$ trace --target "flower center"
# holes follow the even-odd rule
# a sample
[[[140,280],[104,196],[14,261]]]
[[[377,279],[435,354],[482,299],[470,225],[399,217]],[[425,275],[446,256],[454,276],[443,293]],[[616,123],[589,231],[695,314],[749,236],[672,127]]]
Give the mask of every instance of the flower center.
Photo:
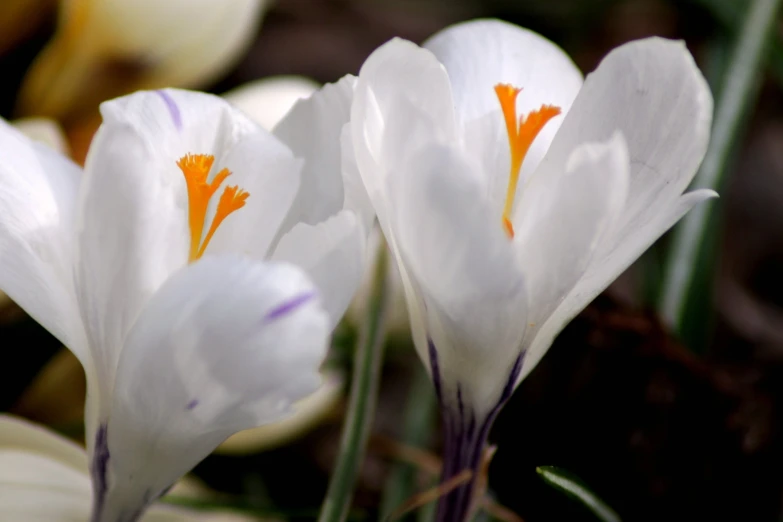
[[[209,201],[221,184],[231,173],[228,169],[223,169],[217,173],[210,183],[206,180],[214,162],[214,155],[188,154],[178,160],[177,164],[185,178],[187,187],[189,204],[189,222],[191,237],[189,261],[193,262],[202,256],[216,230],[227,216],[244,206],[249,193],[236,186],[225,188],[219,200],[216,211],[206,236],[202,239],[208,205]]]
[[[522,89],[514,87],[508,84],[497,84],[494,88],[504,115],[509,141],[511,161],[509,181],[505,203],[502,216],[502,224],[509,238],[514,238],[514,229],[510,218],[522,164],[531,144],[549,120],[561,113],[560,107],[550,105],[542,105],[539,109],[532,111],[526,116],[521,116],[517,124],[516,100],[517,96]]]

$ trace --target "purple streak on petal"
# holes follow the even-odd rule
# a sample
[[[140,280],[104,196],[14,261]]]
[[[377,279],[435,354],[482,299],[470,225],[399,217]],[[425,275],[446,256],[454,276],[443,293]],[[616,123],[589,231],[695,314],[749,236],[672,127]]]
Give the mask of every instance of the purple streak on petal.
[[[107,425],[101,424],[96,433],[94,447],[94,452],[91,464],[91,472],[94,496],[92,516],[92,520],[100,520],[104,504],[107,491],[107,471],[110,454],[108,446],[107,431]]]
[[[197,399],[192,399],[186,406],[186,410],[191,411],[189,410],[193,410],[199,403],[199,400]]]
[[[443,402],[441,378],[439,368],[438,353],[433,341],[430,337],[427,338],[428,346],[428,351],[430,362],[431,372],[436,395],[439,403],[442,407]]]
[[[179,108],[176,103],[173,99],[166,91],[162,90],[158,90],[154,92],[156,92],[162,99],[165,103],[170,113],[172,119],[177,130],[182,130],[182,121],[181,114]]]
[[[265,322],[273,321],[285,316],[294,311],[301,306],[308,302],[316,296],[316,292],[308,292],[306,293],[300,294],[274,308],[266,314],[264,318]]]
[[[440,499],[436,515],[436,522],[450,522],[456,520],[465,520],[471,506],[475,480],[480,465],[483,452],[492,424],[502,408],[511,396],[517,379],[521,371],[525,353],[521,353],[515,360],[498,401],[477,428],[477,420],[474,412],[470,408],[470,421],[466,424],[464,420],[464,408],[461,395],[461,386],[457,385],[457,412],[449,411],[448,407],[441,406],[445,418],[453,418],[458,415],[461,422],[449,427],[443,453],[443,467],[441,484],[466,469],[471,469],[474,473],[472,478],[465,484],[452,491]]]

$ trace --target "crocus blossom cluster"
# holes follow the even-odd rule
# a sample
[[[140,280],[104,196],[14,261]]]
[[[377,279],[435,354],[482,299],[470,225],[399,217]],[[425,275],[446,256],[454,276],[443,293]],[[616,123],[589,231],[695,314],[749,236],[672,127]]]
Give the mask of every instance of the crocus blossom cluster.
[[[282,419],[294,403],[316,390],[330,332],[345,312],[363,277],[368,237],[375,215],[392,253],[406,300],[414,345],[431,375],[443,415],[445,439],[444,481],[469,468],[477,472],[490,427],[517,385],[531,372],[565,324],[693,206],[716,195],[707,189],[685,193],[705,153],[712,114],[712,98],[704,80],[683,44],[656,38],[629,43],[612,51],[586,80],[562,49],[533,32],[500,21],[474,21],[443,30],[421,46],[396,38],[369,56],[359,73],[319,89],[305,84],[284,99],[301,98],[269,133],[224,100],[205,94],[175,90],[145,91],[102,104],[103,123],[91,146],[84,169],[0,124],[0,147],[8,159],[0,168],[0,287],[76,354],[86,371],[88,392],[85,418],[94,522],[132,521],[194,465],[234,432]],[[446,495],[439,504],[438,521],[463,521],[472,512],[472,482]]]

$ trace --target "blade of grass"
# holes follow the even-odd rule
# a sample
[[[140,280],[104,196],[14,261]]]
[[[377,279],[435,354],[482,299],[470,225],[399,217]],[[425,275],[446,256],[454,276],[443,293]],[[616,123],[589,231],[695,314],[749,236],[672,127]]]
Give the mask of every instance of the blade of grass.
[[[587,487],[579,478],[566,471],[553,466],[541,466],[536,468],[538,475],[549,485],[563,492],[570,497],[578,501],[591,511],[601,522],[621,522],[620,516]]]
[[[755,0],[748,8],[742,28],[731,53],[720,85],[715,90],[718,94],[711,141],[703,162],[693,184],[693,188],[711,188],[719,191],[722,187],[732,151],[737,143],[741,142],[743,125],[758,96],[760,77],[766,49],[776,23],[781,0]],[[688,311],[695,307],[700,309],[711,304],[705,301],[698,284],[699,258],[706,259],[714,257],[714,241],[710,241],[710,224],[717,222],[715,205],[706,204],[695,207],[676,228],[666,265],[659,310],[665,321],[682,337],[686,344],[697,350],[693,335],[690,339],[684,338],[686,332],[692,332],[703,326],[687,324]]]
[[[431,435],[437,419],[437,402],[432,383],[428,374],[423,365],[417,364],[415,373],[408,391],[403,422],[403,431],[400,443],[405,445],[418,448],[426,447],[430,440]],[[380,510],[383,519],[385,519],[417,491],[416,478],[419,472],[408,463],[400,462],[394,464],[386,483],[382,498]]]
[[[318,522],[341,522],[345,520],[349,511],[357,476],[365,452],[377,401],[385,333],[384,319],[388,308],[388,257],[386,245],[382,244],[375,264],[373,286],[366,312],[367,313],[358,338],[348,407],[344,423],[338,456],[321,510]]]
[[[431,522],[435,519],[437,503],[434,502],[421,507],[417,512],[416,521],[419,522]],[[432,479],[428,485],[430,488],[435,487],[438,483],[438,479]]]
[[[697,3],[701,5],[726,29],[735,34],[738,29],[738,21],[742,19],[746,8],[743,2],[736,0],[693,0]],[[775,77],[778,83],[783,84],[783,43],[779,37],[775,37],[771,42],[767,61],[770,71]]]

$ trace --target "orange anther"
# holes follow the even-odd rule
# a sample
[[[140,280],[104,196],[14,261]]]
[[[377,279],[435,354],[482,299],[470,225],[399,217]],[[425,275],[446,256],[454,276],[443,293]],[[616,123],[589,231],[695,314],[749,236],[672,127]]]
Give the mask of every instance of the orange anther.
[[[189,222],[191,237],[189,255],[189,261],[193,262],[202,256],[208,244],[218,227],[227,216],[244,205],[249,193],[236,187],[226,187],[218,203],[217,209],[206,237],[202,240],[203,231],[209,202],[222,183],[232,173],[227,169],[223,169],[215,175],[211,182],[207,181],[209,173],[214,162],[214,155],[196,155],[188,154],[177,161],[177,165],[183,173],[187,186],[189,205]]]

